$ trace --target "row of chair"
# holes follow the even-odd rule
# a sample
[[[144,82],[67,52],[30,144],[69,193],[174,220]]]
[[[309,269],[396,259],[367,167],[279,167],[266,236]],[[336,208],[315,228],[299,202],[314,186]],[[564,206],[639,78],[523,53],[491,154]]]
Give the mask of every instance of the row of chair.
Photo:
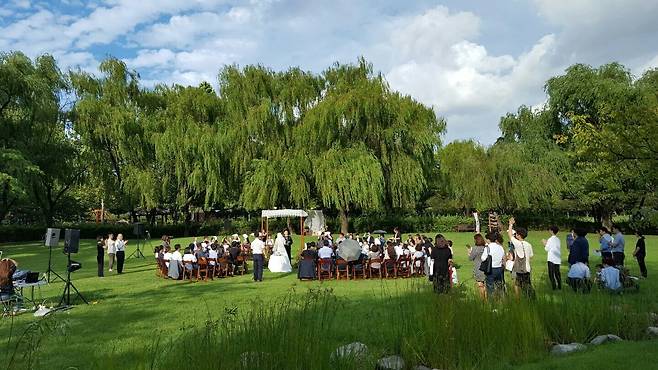
[[[187,279],[190,280],[194,279],[198,281],[202,279],[206,281],[209,279],[228,277],[236,275],[244,275],[248,269],[247,258],[244,256],[238,256],[235,261],[231,261],[228,257],[217,258],[199,257],[196,262],[188,261],[184,261],[179,266],[179,274],[183,280]],[[165,278],[169,276],[169,260],[161,259],[157,259],[157,267],[158,265],[157,275]]]
[[[399,257],[397,260],[390,259],[384,260],[378,258],[365,260],[361,263],[349,262],[341,258],[335,259],[318,259],[316,262],[316,276],[318,280],[329,279],[356,279],[360,278],[365,279],[376,277],[383,278],[390,278],[420,276],[425,275],[425,257],[412,259],[409,255]]]

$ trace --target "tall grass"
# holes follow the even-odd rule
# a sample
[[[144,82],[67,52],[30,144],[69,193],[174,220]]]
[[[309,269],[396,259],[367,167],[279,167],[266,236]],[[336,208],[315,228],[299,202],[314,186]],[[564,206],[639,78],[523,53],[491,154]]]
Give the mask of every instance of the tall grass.
[[[629,304],[620,297],[594,293],[586,296],[570,294],[560,296],[540,295],[534,302],[507,297],[495,302],[484,302],[466,290],[455,289],[449,295],[435,295],[426,285],[410,282],[414,286],[402,291],[384,291],[368,301],[351,302],[346,298],[337,298],[330,289],[310,290],[302,296],[292,294],[272,302],[256,301],[244,313],[227,307],[218,319],[211,311],[205,326],[184,330],[180,336],[153,338],[160,345],[153,358],[145,359],[147,368],[251,369],[351,369],[374,368],[378,357],[394,354],[402,356],[409,367],[421,364],[444,369],[504,368],[543,359],[553,343],[586,342],[597,335],[613,333],[627,339],[642,339],[648,322],[648,314],[637,308],[643,305]],[[339,346],[354,341],[364,342],[370,348],[369,354],[361,358],[332,359],[332,353]],[[372,316],[351,317],[340,310],[351,310],[354,304],[370,305]],[[182,344],[185,348],[183,352],[173,350]]]

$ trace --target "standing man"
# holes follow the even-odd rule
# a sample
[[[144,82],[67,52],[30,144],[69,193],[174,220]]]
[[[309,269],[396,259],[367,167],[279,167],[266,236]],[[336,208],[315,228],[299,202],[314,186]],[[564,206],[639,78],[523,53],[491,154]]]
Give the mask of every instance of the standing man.
[[[557,226],[551,226],[549,229],[551,235],[548,240],[541,240],[545,247],[545,251],[547,252],[547,261],[549,278],[553,290],[561,290],[561,276],[560,272],[561,260],[561,244],[560,240],[557,236],[558,230]]]
[[[251,244],[251,248],[253,257],[254,269],[254,281],[258,282],[262,282],[263,277],[264,259],[264,254],[265,245],[264,241],[265,235],[260,234]]]
[[[625,246],[625,241],[624,236],[621,231],[619,225],[613,225],[612,230],[614,235],[613,238],[611,252],[612,250],[612,256],[614,261],[617,266],[623,266],[625,258],[624,250]]]
[[[601,253],[602,260],[608,259],[612,260],[612,244],[613,240],[607,228],[602,225],[598,230],[600,238],[600,247],[598,251]]]
[[[635,234],[637,238],[636,247],[633,253],[634,257],[637,259],[641,274],[643,278],[647,278],[647,270],[645,262],[646,252],[645,238],[641,231],[637,230]]]
[[[104,257],[106,245],[106,242],[103,236],[99,235],[98,237],[97,235],[97,255],[98,273],[98,277],[104,277]]]
[[[284,240],[285,238],[284,246],[289,258],[292,264],[293,258],[292,259],[291,249],[293,244],[293,240],[288,229],[284,229],[283,234]]]

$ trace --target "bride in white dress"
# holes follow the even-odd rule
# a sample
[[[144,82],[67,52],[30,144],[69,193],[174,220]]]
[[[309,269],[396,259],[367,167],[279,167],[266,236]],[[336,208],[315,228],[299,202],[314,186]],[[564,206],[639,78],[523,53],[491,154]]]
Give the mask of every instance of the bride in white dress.
[[[292,267],[290,261],[285,248],[285,239],[281,233],[278,233],[275,241],[273,249],[272,254],[269,259],[268,268],[271,272],[292,272]]]

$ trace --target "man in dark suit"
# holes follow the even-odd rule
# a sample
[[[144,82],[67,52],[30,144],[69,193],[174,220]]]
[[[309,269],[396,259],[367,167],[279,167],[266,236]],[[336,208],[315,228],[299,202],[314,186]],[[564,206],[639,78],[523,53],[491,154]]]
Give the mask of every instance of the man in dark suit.
[[[283,237],[284,235],[285,242],[284,246],[289,258],[292,264],[293,258],[291,253],[292,243],[293,245],[293,240],[288,229],[283,230]]]

